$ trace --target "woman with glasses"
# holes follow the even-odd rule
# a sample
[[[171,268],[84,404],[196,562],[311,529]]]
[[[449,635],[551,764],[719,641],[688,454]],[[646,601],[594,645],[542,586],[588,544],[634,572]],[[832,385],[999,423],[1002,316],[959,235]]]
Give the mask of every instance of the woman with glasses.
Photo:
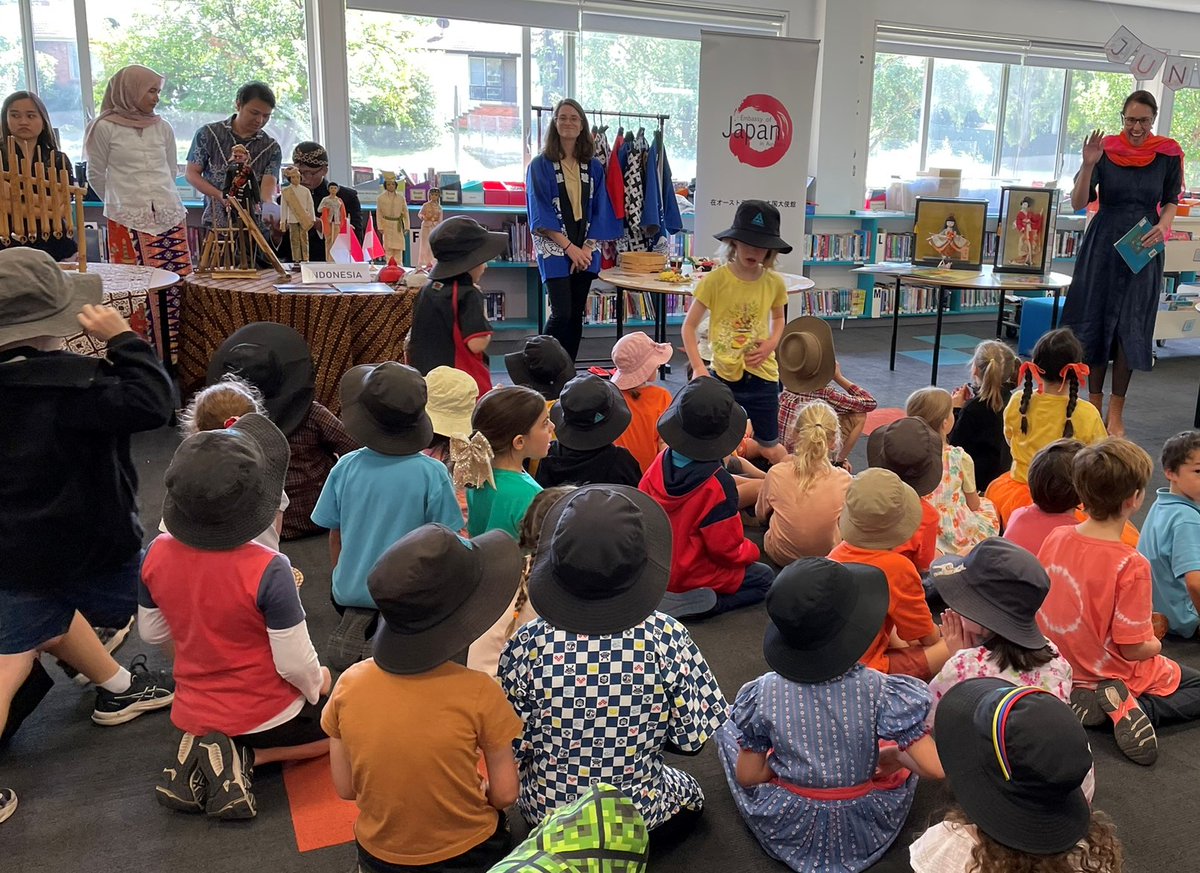
[[[594,142],[582,107],[573,99],[564,99],[556,105],[542,152],[531,161],[526,176],[528,219],[539,269],[549,297],[550,313],[544,332],[556,338],[574,361],[578,354],[588,292],[600,269],[599,241],[620,238],[624,229],[615,217],[606,189],[603,163],[594,156]]]
[[[1126,98],[1122,112],[1122,133],[1108,136],[1096,129],[1087,139],[1082,150],[1082,163],[1071,194],[1072,209],[1079,210],[1098,198],[1098,211],[1088,226],[1078,254],[1072,284],[1063,310],[1062,325],[1071,328],[1082,343],[1089,368],[1089,400],[1103,413],[1104,381],[1112,362],[1111,396],[1105,421],[1110,435],[1124,436],[1123,411],[1132,371],[1152,369],[1152,338],[1163,279],[1162,258],[1154,259],[1139,272],[1132,271],[1114,245],[1138,222],[1146,218],[1150,229],[1141,237],[1144,247],[1163,242],[1173,223],[1183,182],[1183,152],[1177,141],[1151,133],[1158,109],[1154,95],[1139,89]]]

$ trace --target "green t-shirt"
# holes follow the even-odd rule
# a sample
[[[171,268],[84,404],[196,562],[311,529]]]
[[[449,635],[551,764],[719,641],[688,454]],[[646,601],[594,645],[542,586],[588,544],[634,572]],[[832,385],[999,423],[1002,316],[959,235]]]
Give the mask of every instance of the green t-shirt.
[[[468,534],[473,537],[490,530],[498,529],[506,532],[519,541],[519,529],[525,514],[534,498],[542,489],[533,478],[523,471],[519,472],[498,469],[494,471],[495,489],[488,485],[478,488],[467,488],[468,520]]]

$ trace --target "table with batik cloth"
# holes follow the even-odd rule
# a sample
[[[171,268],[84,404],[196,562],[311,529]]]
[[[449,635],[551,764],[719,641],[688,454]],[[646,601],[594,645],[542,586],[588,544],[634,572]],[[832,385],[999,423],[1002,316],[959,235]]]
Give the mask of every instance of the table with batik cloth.
[[[122,265],[106,263],[88,263],[87,272],[100,276],[103,284],[102,302],[112,306],[125,317],[133,331],[151,344],[169,368],[176,352],[176,311],[178,303],[178,275],[167,270],[137,265]],[[87,356],[104,357],[107,344],[84,333],[80,332],[66,339],[66,347],[71,351]],[[76,265],[64,263],[59,265],[64,271],[75,272]]]
[[[298,331],[309,343],[316,371],[315,399],[336,414],[340,414],[339,383],[344,373],[354,365],[403,359],[405,339],[410,328],[417,291],[402,291],[392,294],[320,292],[279,292],[274,285],[286,281],[273,271],[262,271],[256,279],[239,279],[220,276],[190,276],[185,278],[180,317],[179,379],[185,398],[205,384],[209,361],[220,344],[236,330],[252,322],[267,321],[288,325]]]

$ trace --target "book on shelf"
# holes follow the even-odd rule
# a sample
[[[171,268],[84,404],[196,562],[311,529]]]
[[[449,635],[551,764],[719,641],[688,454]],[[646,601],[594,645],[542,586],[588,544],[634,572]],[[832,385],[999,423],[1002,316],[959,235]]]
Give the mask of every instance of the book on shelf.
[[[1053,253],[1052,258],[1072,258],[1076,256],[1083,237],[1083,230],[1056,230],[1055,233]]]
[[[804,259],[811,262],[830,261],[847,261],[866,262],[870,260],[872,233],[860,230],[840,233],[828,233],[806,234],[804,240]]]
[[[914,235],[910,232],[894,232],[880,231],[876,236],[874,251],[876,255],[876,262],[908,262],[912,259]]]
[[[864,314],[866,295],[865,290],[854,288],[833,288],[829,289],[814,289],[794,295],[799,301],[801,315],[810,315],[824,317],[857,317]]]
[[[938,294],[946,290],[938,287],[916,286],[903,286],[900,299],[900,313],[905,314],[926,314],[937,313]],[[871,317],[889,316],[892,312],[896,294],[894,285],[878,283],[872,288]]]
[[[485,312],[488,319],[492,321],[503,321],[505,316],[505,298],[506,296],[504,292],[487,292],[484,294],[485,306]]]
[[[690,296],[642,292],[625,292],[624,297],[624,306],[623,317],[624,321],[652,321],[655,317],[656,307],[664,305],[667,318],[685,315]],[[591,291],[585,309],[585,324],[615,324],[618,294],[613,291]]]
[[[993,308],[999,306],[1001,291],[993,289],[964,289],[960,290],[959,310]]]

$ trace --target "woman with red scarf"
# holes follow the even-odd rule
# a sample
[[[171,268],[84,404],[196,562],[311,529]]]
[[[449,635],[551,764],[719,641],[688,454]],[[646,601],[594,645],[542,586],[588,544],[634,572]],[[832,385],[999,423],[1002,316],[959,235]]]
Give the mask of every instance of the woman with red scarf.
[[[1073,328],[1084,349],[1084,362],[1090,366],[1089,399],[1103,414],[1103,393],[1108,364],[1112,362],[1112,386],[1106,423],[1110,436],[1124,436],[1123,409],[1132,370],[1150,370],[1152,365],[1152,337],[1163,278],[1162,259],[1153,260],[1137,274],[1133,272],[1113,245],[1144,217],[1152,225],[1141,241],[1148,246],[1162,242],[1171,228],[1183,182],[1183,151],[1175,140],[1150,133],[1159,108],[1153,95],[1139,89],[1126,98],[1122,112],[1123,130],[1119,135],[1107,136],[1095,130],[1083,146],[1082,163],[1071,194],[1072,209],[1079,210],[1098,197],[1099,209],[1088,226],[1078,254],[1072,285],[1063,310],[1062,326]]]

